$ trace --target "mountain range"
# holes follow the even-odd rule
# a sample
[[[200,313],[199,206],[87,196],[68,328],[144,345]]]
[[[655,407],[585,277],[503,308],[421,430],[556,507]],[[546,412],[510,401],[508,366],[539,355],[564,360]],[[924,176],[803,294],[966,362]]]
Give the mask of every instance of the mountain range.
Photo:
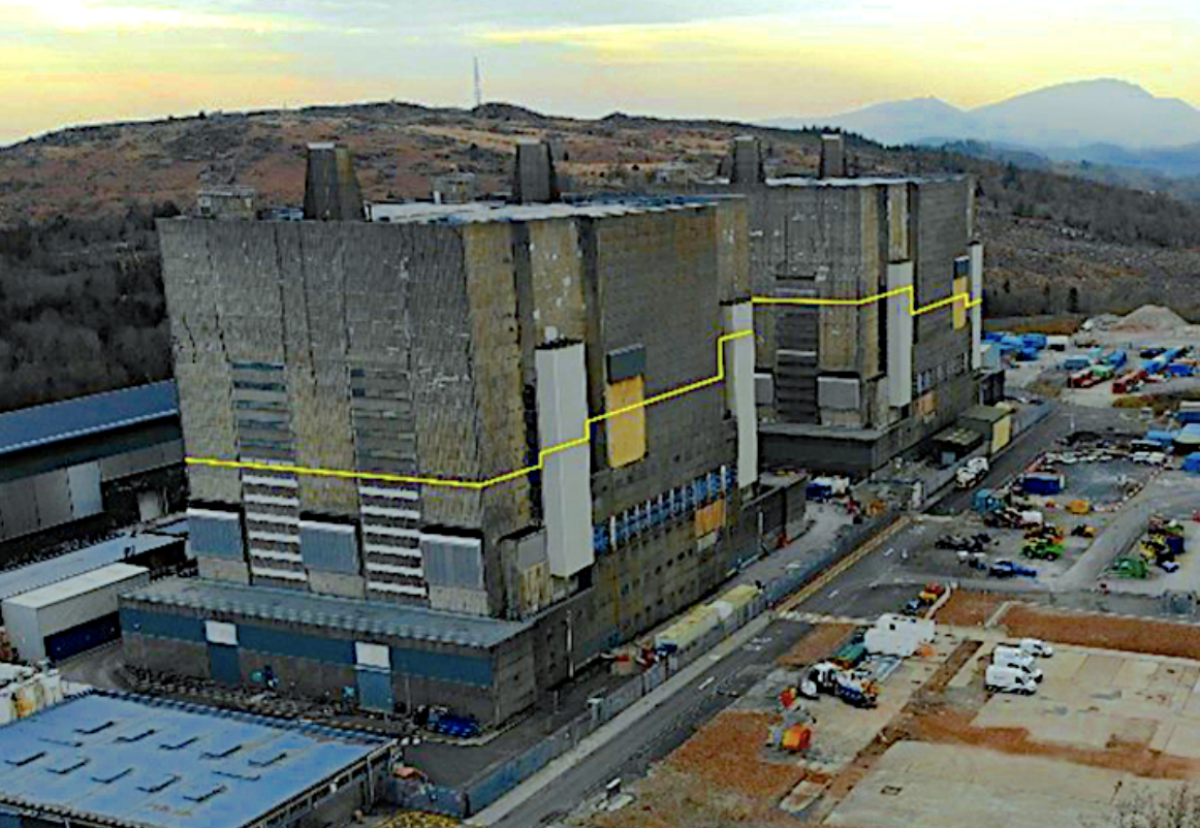
[[[764,125],[787,128],[826,126],[856,133],[888,145],[914,144],[933,145],[966,141],[984,142],[1000,149],[1031,151],[1055,161],[1079,162],[1148,169],[1169,175],[1200,175],[1200,110],[1178,98],[1158,98],[1136,84],[1114,79],[1099,79],[1054,85],[974,109],[961,109],[934,97],[885,102],[837,116],[810,118],[783,118],[770,121]]]

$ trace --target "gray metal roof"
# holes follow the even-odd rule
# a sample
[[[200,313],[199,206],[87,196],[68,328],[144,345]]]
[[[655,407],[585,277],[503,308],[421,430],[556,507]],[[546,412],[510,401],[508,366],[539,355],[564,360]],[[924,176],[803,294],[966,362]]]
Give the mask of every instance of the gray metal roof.
[[[185,607],[211,613],[228,613],[238,616],[434,642],[450,643],[468,647],[491,648],[527,630],[531,624],[383,602],[333,597],[290,590],[191,578],[183,579],[171,578],[127,593],[125,599],[159,605]]]
[[[395,223],[470,223],[504,221],[522,222],[574,217],[600,218],[700,208],[728,199],[724,196],[684,196],[616,196],[574,201],[522,204],[511,204],[495,201],[481,201],[462,204],[437,204],[426,202],[413,202],[397,204],[380,203],[371,205],[374,222]]]
[[[178,415],[178,400],[174,381],[164,381],[10,412],[0,415],[0,455]]]
[[[387,751],[393,742],[385,737],[128,695],[92,692],[71,699],[0,727],[0,804],[47,815],[55,822],[74,819],[92,824],[146,828],[239,828],[264,817],[372,755]]]
[[[122,560],[172,544],[179,543],[179,537],[143,533],[135,536],[124,535],[84,548],[22,567],[0,572],[0,601]]]
[[[771,187],[854,188],[882,186],[912,183],[918,184],[963,181],[967,176],[956,174],[929,176],[868,176],[853,178],[822,178],[797,176],[767,179],[766,184]]]

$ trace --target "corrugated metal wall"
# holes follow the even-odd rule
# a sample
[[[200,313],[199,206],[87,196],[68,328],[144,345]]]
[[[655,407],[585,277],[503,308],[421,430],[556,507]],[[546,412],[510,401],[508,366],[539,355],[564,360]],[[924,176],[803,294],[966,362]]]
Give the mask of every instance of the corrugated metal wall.
[[[7,540],[95,515],[103,511],[100,486],[102,469],[95,461],[48,472],[0,484],[0,540]]]

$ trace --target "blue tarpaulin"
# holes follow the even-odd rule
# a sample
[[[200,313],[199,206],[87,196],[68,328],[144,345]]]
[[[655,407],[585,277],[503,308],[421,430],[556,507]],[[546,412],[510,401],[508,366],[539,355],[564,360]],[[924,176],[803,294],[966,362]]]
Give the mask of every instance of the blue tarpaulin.
[[[1200,452],[1193,452],[1186,457],[1183,464],[1184,471],[1195,473],[1200,473]]]

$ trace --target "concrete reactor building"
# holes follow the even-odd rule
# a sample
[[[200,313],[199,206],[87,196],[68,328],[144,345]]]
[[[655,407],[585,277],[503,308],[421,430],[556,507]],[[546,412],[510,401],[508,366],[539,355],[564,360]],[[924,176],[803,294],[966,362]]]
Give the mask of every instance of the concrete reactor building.
[[[121,619],[127,658],[139,666],[237,683],[266,671],[300,694],[355,695],[365,707],[388,710],[440,703],[489,723],[505,720],[600,653],[652,627],[715,589],[738,558],[756,549],[756,524],[742,507],[759,494],[746,200],[727,196],[558,200],[550,154],[543,145],[519,146],[515,203],[372,205],[370,222],[351,203],[359,192],[341,148],[310,152],[306,222],[167,220],[159,224],[191,495],[190,532],[200,578],[161,581],[122,597]]]
[[[749,210],[751,275],[756,308],[756,385],[762,458],[765,468],[788,467],[868,475],[953,423],[963,411],[978,403],[980,356],[983,249],[975,234],[973,181],[967,176],[883,178],[849,178],[842,135],[823,136],[819,176],[766,178],[759,141],[748,136],[735,141],[729,165],[731,187],[746,195]]]

